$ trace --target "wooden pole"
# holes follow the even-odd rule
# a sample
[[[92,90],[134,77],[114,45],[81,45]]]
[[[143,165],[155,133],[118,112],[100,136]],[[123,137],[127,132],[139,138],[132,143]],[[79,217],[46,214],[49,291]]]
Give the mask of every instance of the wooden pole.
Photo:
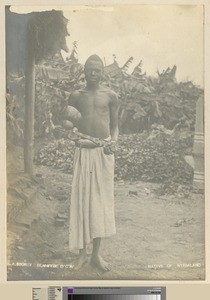
[[[29,46],[28,49],[28,57],[25,76],[25,113],[24,136],[24,169],[25,173],[33,174],[33,165],[34,143],[34,114],[35,92],[35,58],[34,51],[32,43],[30,43],[30,39],[28,39]]]

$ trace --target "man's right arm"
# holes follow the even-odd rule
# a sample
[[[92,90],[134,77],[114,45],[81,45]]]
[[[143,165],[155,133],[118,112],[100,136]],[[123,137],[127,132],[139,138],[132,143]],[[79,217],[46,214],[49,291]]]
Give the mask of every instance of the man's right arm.
[[[68,115],[68,111],[69,105],[71,108],[71,106],[75,108],[76,110],[77,108],[77,100],[79,96],[79,92],[77,91],[73,91],[69,97],[68,101],[68,105],[64,110],[62,114],[62,118],[61,125],[66,129],[72,129],[74,126],[73,122],[70,120]]]

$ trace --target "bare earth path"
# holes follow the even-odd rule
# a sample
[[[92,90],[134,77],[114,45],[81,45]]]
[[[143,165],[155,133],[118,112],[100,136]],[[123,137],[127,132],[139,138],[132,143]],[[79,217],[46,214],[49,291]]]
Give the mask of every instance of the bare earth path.
[[[75,272],[72,268],[73,262],[78,254],[68,252],[68,218],[70,202],[69,200],[71,187],[71,175],[42,166],[37,166],[36,171],[41,179],[40,187],[29,205],[25,207],[21,213],[23,221],[8,227],[8,243],[12,245],[11,255],[8,268],[8,280],[35,280],[104,279],[169,280],[201,280],[205,278],[204,257],[204,195],[191,193],[188,198],[169,196],[158,197],[154,191],[160,185],[151,183],[139,182],[134,183],[124,182],[115,182],[115,199],[117,235],[103,241],[101,252],[102,256],[112,265],[111,271],[103,273],[87,264],[80,270]],[[24,221],[29,215],[32,221],[27,227]],[[91,251],[91,244],[88,250]],[[63,218],[62,222],[58,221]]]

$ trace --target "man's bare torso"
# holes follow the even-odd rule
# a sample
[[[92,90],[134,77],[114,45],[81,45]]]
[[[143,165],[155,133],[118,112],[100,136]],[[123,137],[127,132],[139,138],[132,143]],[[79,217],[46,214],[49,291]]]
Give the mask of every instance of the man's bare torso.
[[[74,107],[80,112],[82,116],[81,120],[78,125],[78,130],[82,133],[87,134],[91,136],[103,139],[107,138],[110,134],[110,104],[112,100],[113,92],[107,89],[100,87],[99,89],[93,90],[88,90],[86,89],[77,91],[72,94],[71,102]]]

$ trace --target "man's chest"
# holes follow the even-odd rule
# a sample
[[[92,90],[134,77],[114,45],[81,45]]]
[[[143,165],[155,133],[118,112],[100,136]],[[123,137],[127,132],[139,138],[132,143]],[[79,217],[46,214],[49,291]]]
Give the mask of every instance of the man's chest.
[[[83,117],[84,117],[91,114],[97,114],[105,113],[109,111],[109,99],[108,95],[105,95],[101,93],[93,94],[85,93],[78,99],[77,104],[77,109],[79,110]]]

